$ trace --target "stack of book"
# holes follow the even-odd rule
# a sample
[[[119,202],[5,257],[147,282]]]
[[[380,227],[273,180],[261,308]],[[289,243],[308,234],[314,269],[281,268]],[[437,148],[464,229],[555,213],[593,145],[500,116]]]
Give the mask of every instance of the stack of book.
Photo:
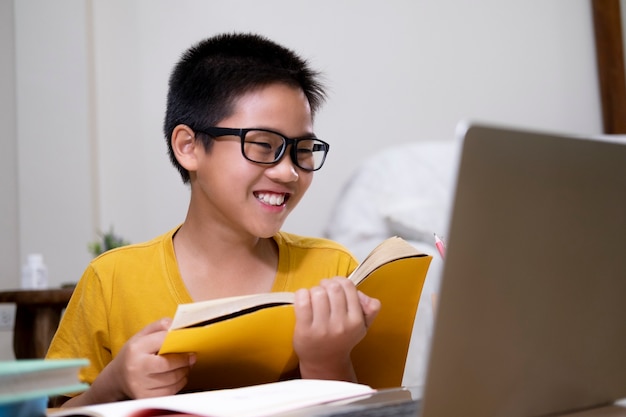
[[[0,361],[0,416],[23,417],[41,416],[45,415],[49,398],[53,396],[85,391],[88,385],[80,383],[78,376],[79,369],[88,365],[88,361],[84,359],[59,359],[55,360],[37,359],[26,359],[11,361]]]

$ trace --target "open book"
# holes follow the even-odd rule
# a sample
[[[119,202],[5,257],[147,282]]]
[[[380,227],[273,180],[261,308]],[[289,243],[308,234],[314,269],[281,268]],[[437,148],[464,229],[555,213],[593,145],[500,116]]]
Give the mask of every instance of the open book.
[[[51,417],[145,417],[183,415],[209,417],[260,417],[276,415],[281,413],[349,399],[366,398],[374,394],[375,390],[365,385],[341,381],[299,379],[239,388],[209,391],[135,400],[124,401],[50,411],[46,416]]]
[[[179,305],[172,324],[159,353],[197,352],[197,360],[189,376],[188,390],[230,388],[272,382],[297,376],[298,360],[292,346],[295,323],[294,294],[288,291],[227,298]],[[413,324],[423,284],[432,257],[422,253],[400,238],[394,237],[386,240],[374,249],[349,277],[362,292],[381,301],[381,310],[362,341],[353,349],[352,359],[359,382],[378,388],[389,388],[401,385]]]

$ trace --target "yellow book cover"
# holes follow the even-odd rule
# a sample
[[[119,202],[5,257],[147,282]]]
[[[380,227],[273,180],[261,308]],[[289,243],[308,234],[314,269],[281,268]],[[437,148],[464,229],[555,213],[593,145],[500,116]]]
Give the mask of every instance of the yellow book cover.
[[[187,390],[228,388],[272,382],[293,377],[298,372],[298,359],[292,347],[295,318],[293,307],[294,294],[289,292],[275,292],[228,298],[180,305],[159,354],[182,352],[197,352],[197,361],[190,374]],[[384,241],[371,252],[349,277],[362,292],[381,301],[381,310],[362,341],[353,349],[352,359],[359,382],[377,389],[401,386],[413,324],[422,288],[432,257],[420,252],[401,238],[393,237]]]

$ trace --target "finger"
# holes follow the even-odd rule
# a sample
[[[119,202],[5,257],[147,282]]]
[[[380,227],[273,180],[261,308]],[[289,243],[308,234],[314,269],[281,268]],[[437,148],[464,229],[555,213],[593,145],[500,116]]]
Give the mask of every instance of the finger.
[[[365,316],[365,312],[363,310],[359,296],[359,292],[353,282],[344,278],[336,278],[336,282],[341,285],[343,291],[342,295],[345,303],[345,316],[341,319],[346,319],[347,317],[348,322],[354,325],[362,325],[363,327],[367,327]]]
[[[344,290],[344,295],[346,299],[349,314],[362,314],[362,308],[360,300],[357,289],[355,285],[351,280],[343,278],[344,279],[339,278],[338,281],[342,286]]]
[[[154,382],[155,380],[154,387],[170,386],[177,384],[180,380],[186,377],[195,361],[195,354],[170,354],[157,356],[155,363],[152,364],[150,377]]]
[[[329,312],[332,318],[336,320],[342,320],[349,313],[349,309],[346,291],[347,291],[338,279],[329,279],[321,282],[320,286],[325,289],[329,304]],[[341,281],[347,281],[344,277]]]
[[[191,368],[190,362],[195,362],[195,354],[170,354],[159,356],[155,355],[144,362],[144,365],[150,370],[140,379],[135,380],[135,387],[134,391],[137,397],[153,396],[160,395],[171,395],[175,394],[186,385],[188,375]]]
[[[180,391],[187,385],[188,377],[188,370],[182,369],[178,369],[168,373],[159,375],[159,379],[153,379],[152,382],[154,385],[146,389],[146,396],[150,397],[172,395],[176,394]]]
[[[363,313],[365,320],[365,325],[369,328],[378,314],[382,306],[380,300],[368,296],[362,292],[358,290],[358,295]]]
[[[186,385],[186,381],[181,381],[180,383],[174,386],[163,387],[159,388],[148,389],[141,394],[143,394],[140,398],[145,398],[162,397],[167,396],[174,395],[180,392]],[[174,417],[179,416],[174,414],[167,414],[168,417]],[[182,414],[181,416],[188,416],[188,414]],[[153,415],[147,415],[151,417]],[[131,414],[134,416],[136,414]]]
[[[294,309],[297,323],[300,323],[305,325],[310,326],[313,320],[313,314],[311,300],[309,290],[305,289],[301,289],[295,292]]]
[[[185,373],[196,361],[196,357],[195,353],[174,353],[155,356],[155,360],[151,365],[151,374],[157,375],[166,373],[181,369],[185,369]]]
[[[328,291],[322,286],[317,286],[309,290],[311,301],[313,318],[312,316],[312,325],[319,323],[327,323],[330,318],[331,314],[331,304],[329,298]]]

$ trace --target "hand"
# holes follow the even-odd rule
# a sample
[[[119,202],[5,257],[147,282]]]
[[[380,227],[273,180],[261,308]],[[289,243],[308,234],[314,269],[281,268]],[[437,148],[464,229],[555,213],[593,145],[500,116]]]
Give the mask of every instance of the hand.
[[[320,285],[309,290],[303,289],[296,292],[295,305],[296,323],[294,337],[294,348],[300,360],[300,373],[303,378],[336,379],[356,381],[350,358],[350,354],[355,345],[363,338],[380,309],[380,300],[369,297],[357,290],[351,280],[340,277],[322,280]]]
[[[163,319],[148,325],[128,340],[119,353],[104,369],[94,382],[88,391],[75,398],[78,402],[73,405],[107,402],[121,400],[170,395],[176,394],[186,385],[188,372],[196,359],[195,354],[176,354],[160,355],[156,354],[161,346],[171,322],[169,319]]]
[[[156,355],[165,337],[171,322],[168,318],[150,324],[128,340],[111,364],[116,369],[114,381],[122,390],[127,397],[133,399],[177,394],[186,384],[188,372],[195,361],[195,355],[181,354]]]

